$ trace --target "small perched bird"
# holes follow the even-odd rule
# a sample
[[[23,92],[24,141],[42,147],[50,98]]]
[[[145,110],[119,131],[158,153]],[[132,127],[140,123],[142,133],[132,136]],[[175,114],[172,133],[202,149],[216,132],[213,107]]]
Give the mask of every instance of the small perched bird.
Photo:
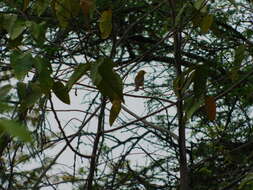
[[[135,78],[135,91],[138,91],[140,87],[140,86],[144,86],[144,76],[146,72],[144,70],[140,70],[137,74]]]

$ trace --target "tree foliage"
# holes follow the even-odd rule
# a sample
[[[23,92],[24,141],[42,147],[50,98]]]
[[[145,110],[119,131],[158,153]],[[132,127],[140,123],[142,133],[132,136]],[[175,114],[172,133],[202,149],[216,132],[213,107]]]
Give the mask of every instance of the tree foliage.
[[[199,190],[212,189],[227,190],[231,189],[246,190],[253,188],[252,157],[252,140],[253,68],[252,64],[253,42],[252,14],[253,4],[252,0],[227,0],[221,1],[209,0],[145,0],[141,1],[129,0],[4,0],[0,2],[0,124],[0,184],[1,189],[61,189],[68,186],[73,189],[138,189]],[[143,89],[136,92],[134,79],[137,73],[142,70],[146,72]]]

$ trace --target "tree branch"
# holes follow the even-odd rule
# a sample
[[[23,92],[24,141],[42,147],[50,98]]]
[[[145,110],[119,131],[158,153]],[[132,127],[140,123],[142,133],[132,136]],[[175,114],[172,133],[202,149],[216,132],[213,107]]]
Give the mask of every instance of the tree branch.
[[[86,186],[88,190],[90,190],[92,189],[92,185],[94,177],[94,175],[98,158],[97,157],[97,153],[99,141],[102,134],[103,127],[104,121],[104,113],[106,104],[106,100],[104,97],[102,100],[100,113],[98,121],[97,132],[94,142],[93,147],[92,156],[91,160],[89,174],[86,183],[84,187],[84,190],[86,190]]]

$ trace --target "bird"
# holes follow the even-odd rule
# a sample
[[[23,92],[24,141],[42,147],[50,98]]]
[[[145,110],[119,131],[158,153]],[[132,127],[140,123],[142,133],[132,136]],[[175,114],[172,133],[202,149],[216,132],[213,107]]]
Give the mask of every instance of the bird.
[[[137,74],[135,78],[135,91],[138,91],[140,87],[140,86],[144,86],[144,76],[146,72],[144,70],[140,70]]]

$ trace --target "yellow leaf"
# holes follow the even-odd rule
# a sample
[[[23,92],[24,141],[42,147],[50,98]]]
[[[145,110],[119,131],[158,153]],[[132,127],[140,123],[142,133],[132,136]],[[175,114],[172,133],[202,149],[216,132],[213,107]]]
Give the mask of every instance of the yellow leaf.
[[[202,20],[201,27],[201,31],[203,34],[207,33],[213,22],[213,16],[211,15],[206,15]]]
[[[109,121],[110,126],[112,126],[112,125],[117,117],[118,117],[118,115],[121,109],[121,100],[113,100],[112,105],[110,112]]]
[[[208,118],[208,119],[212,121],[215,120],[216,116],[216,105],[215,98],[212,96],[207,96],[205,99],[205,106]]]
[[[102,12],[99,24],[99,28],[101,33],[101,38],[104,39],[108,38],[110,36],[112,29],[112,10],[107,10]]]
[[[61,176],[62,180],[65,181],[71,181],[75,180],[75,177],[73,176],[67,175],[63,175],[65,176]]]

